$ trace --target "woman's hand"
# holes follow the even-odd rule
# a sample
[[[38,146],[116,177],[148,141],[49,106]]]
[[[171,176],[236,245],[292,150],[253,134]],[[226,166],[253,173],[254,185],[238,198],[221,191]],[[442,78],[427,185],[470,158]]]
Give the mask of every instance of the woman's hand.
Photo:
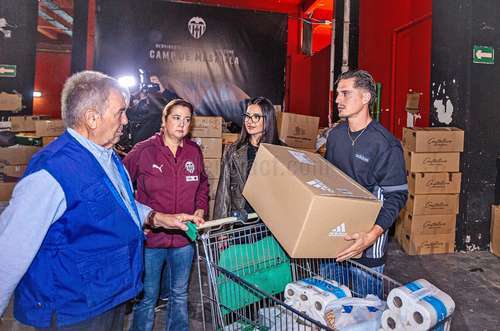
[[[204,219],[204,213],[205,213],[203,209],[197,209],[194,213],[194,215],[199,217],[203,219]]]
[[[175,214],[172,216],[176,217],[177,220],[183,222],[191,221],[197,225],[199,225],[205,223],[205,221],[202,216],[200,217],[195,211],[194,215],[184,214],[186,213]]]

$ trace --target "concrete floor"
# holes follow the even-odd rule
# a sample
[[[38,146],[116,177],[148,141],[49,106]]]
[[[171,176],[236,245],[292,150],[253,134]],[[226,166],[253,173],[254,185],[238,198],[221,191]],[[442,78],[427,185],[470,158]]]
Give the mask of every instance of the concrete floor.
[[[449,294],[454,299],[456,306],[452,322],[452,330],[500,330],[500,259],[488,252],[472,252],[441,255],[413,256],[407,256],[395,243],[391,241],[386,269],[386,274],[390,277],[403,283],[420,278],[425,278]],[[191,330],[202,330],[201,315],[202,309],[199,291],[197,273],[194,272],[191,280],[190,301],[190,318]],[[13,320],[10,307],[5,317],[0,323],[0,331],[33,330]],[[164,313],[157,313],[154,331],[164,330]],[[132,313],[127,318],[127,326],[131,321]]]

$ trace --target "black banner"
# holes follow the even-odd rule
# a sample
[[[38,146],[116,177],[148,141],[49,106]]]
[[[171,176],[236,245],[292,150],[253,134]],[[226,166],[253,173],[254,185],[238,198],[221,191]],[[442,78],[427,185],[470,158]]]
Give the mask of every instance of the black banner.
[[[287,21],[286,15],[216,7],[156,1],[152,1],[136,12],[135,19],[124,30],[128,31],[128,38],[119,32],[116,27],[111,29],[119,34],[105,37],[106,25],[123,24],[124,18],[117,20],[106,18],[98,19],[98,42],[96,56],[96,67],[115,75],[123,72],[124,65],[130,70],[133,65],[146,70],[154,79],[158,78],[166,96],[179,96],[193,103],[197,114],[206,115],[219,115],[240,125],[247,99],[257,96],[266,96],[276,104],[282,104],[284,93],[284,75],[286,55]],[[128,55],[120,54],[110,46],[115,42],[123,42],[124,38],[130,40]],[[101,12],[101,18],[107,13]],[[116,68],[119,63],[123,68]],[[131,53],[134,58],[131,62]]]

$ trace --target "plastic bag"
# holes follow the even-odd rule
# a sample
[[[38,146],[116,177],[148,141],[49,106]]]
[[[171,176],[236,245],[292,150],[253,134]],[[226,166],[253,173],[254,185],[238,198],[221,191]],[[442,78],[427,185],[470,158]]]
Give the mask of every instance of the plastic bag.
[[[380,300],[377,296],[369,294],[366,298],[362,298],[348,297],[337,300],[328,305],[325,311],[325,318],[328,326],[340,331],[364,331],[379,330],[382,312],[386,309],[386,305],[385,301]]]

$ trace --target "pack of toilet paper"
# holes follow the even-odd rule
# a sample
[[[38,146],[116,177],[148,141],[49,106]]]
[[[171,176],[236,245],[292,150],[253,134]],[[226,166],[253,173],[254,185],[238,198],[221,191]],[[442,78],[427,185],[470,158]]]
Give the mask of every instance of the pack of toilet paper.
[[[284,295],[285,297],[285,303],[314,319],[326,325],[325,316],[325,308],[334,301],[346,297],[352,297],[352,294],[348,287],[339,284],[335,281],[326,279],[319,277],[313,277],[290,283],[286,286]]]
[[[384,330],[428,330],[435,327],[435,330],[445,330],[449,329],[450,325],[449,321],[443,322],[454,312],[455,304],[452,298],[447,294],[436,287],[425,279],[419,279],[392,290],[389,294],[387,299],[387,303],[389,310],[384,312],[381,323]]]

